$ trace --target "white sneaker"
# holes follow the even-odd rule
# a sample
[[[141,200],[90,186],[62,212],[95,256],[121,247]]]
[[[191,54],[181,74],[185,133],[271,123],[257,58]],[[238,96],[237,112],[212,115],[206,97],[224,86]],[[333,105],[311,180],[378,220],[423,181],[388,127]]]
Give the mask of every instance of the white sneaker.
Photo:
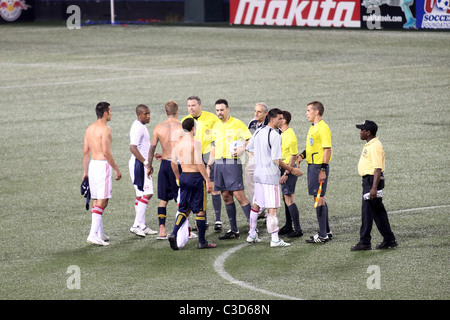
[[[152,230],[150,227],[147,226],[143,229],[142,230],[145,235],[153,235],[157,234],[157,231]]]
[[[198,235],[193,232],[190,232],[189,237],[189,239],[194,239],[198,238]]]
[[[270,247],[285,247],[290,246],[290,243],[284,242],[284,241],[280,239],[278,242],[272,241],[271,240]]]
[[[87,238],[87,242],[90,244],[95,244],[101,246],[108,246],[109,244],[109,243],[101,239],[100,237],[96,236],[90,236]]]
[[[246,240],[246,242],[251,243],[257,243],[261,242],[261,239],[256,235],[254,238],[249,235]]]
[[[130,232],[135,234],[136,235],[140,237],[145,237],[146,235],[141,228],[137,227],[131,227],[130,230]]]

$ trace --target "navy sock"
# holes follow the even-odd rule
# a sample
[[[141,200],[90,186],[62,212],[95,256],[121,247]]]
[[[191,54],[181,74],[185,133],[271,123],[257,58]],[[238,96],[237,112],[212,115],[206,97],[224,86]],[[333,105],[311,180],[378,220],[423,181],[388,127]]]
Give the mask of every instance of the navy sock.
[[[206,217],[204,216],[198,216],[197,214],[196,219],[196,223],[198,231],[198,239],[199,243],[203,244],[206,243],[205,235],[206,229]]]
[[[326,225],[327,223],[327,213],[325,209],[325,206],[318,206],[316,209],[316,214],[319,226],[319,236],[322,237],[326,237],[327,235]]]
[[[177,233],[181,226],[183,224],[187,217],[186,214],[179,212],[177,215],[175,224],[173,230],[172,234],[176,236],[177,236]]]
[[[215,213],[216,221],[220,221],[221,219],[221,208],[222,204],[221,199],[221,195],[219,194],[215,195],[212,195],[212,200],[213,206]]]
[[[247,221],[250,221],[250,217],[251,205],[249,204],[245,205],[247,206],[242,206],[242,208],[247,219]]]
[[[230,225],[230,229],[235,232],[238,232],[236,217],[236,207],[234,201],[233,203],[227,204],[226,205],[226,209],[229,219]]]
[[[295,203],[294,203],[288,207],[288,208],[290,215],[291,218],[293,222],[295,231],[299,232],[303,232],[302,231],[299,219],[299,212],[297,207]]]
[[[166,217],[166,207],[158,207],[157,210],[159,225],[165,225]]]

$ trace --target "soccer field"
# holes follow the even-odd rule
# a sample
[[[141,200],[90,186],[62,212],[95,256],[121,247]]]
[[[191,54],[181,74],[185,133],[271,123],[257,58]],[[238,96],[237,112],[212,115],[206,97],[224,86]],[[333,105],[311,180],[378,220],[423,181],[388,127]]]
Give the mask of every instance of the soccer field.
[[[83,26],[80,31],[50,25],[21,25],[0,27],[0,79],[1,145],[0,190],[0,300],[136,299],[153,300],[286,300],[290,299],[323,300],[433,300],[450,298],[449,265],[450,117],[449,113],[450,33],[289,28],[201,27],[173,26]],[[225,97],[230,103],[231,115],[247,123],[252,118],[254,104],[260,101],[292,113],[291,126],[297,134],[300,152],[304,149],[309,124],[305,116],[306,104],[314,100],[323,101],[325,108],[324,119],[332,130],[333,152],[327,197],[333,241],[322,245],[306,244],[305,239],[316,233],[318,227],[312,199],[307,193],[306,174],[298,180],[295,196],[305,236],[293,240],[288,248],[270,248],[264,220],[258,220],[263,242],[255,245],[245,244],[248,224],[237,202],[241,239],[222,241],[210,227],[206,238],[219,246],[214,250],[197,250],[197,240],[190,240],[183,250],[172,251],[167,241],[157,241],[154,236],[139,239],[128,231],[134,219],[134,192],[128,172],[130,126],[135,118],[134,108],[141,103],[148,105],[151,111],[149,130],[165,119],[163,105],[170,99],[179,101],[180,119],[187,114],[186,98],[192,95],[201,96],[204,110],[212,112],[215,100]],[[113,182],[113,196],[103,216],[105,232],[112,238],[110,247],[97,247],[86,243],[91,220],[80,192],[84,130],[96,119],[94,107],[100,100],[111,103],[113,116],[110,125],[113,137],[112,152],[123,175],[122,180]],[[384,202],[400,247],[384,251],[350,252],[350,247],[359,241],[361,180],[357,173],[357,165],[363,145],[354,124],[373,119],[379,126],[378,135],[386,151],[386,182]],[[147,209],[147,224],[157,230],[156,193]],[[172,202],[168,208],[167,230],[172,231],[177,205]],[[378,272],[378,288],[371,287],[374,267]],[[382,240],[374,225],[372,247]],[[212,203],[208,197],[209,222],[213,225]],[[224,205],[222,212],[225,232],[229,225]],[[284,223],[284,207],[279,211],[279,227]],[[73,282],[74,270],[79,270],[79,282]],[[306,163],[299,168],[306,173]]]

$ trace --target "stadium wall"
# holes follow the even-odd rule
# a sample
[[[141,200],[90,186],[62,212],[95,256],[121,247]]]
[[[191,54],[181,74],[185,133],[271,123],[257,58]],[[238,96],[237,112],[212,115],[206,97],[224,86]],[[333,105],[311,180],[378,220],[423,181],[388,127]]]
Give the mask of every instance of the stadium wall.
[[[450,30],[450,9],[449,0],[114,0],[116,22],[133,23],[163,22],[192,23],[228,22],[233,25],[253,25],[362,28],[375,29],[445,29]],[[80,9],[82,23],[109,23],[111,19],[110,0],[0,0],[0,23],[10,23],[28,21],[64,20],[68,18],[67,8],[71,5],[77,5]]]

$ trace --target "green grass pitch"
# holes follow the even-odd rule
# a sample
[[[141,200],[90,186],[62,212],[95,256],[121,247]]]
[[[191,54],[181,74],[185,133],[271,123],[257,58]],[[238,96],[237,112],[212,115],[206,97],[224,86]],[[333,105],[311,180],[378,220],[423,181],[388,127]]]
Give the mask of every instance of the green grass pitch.
[[[69,31],[65,26],[21,25],[0,28],[0,162],[0,300],[140,299],[149,300],[242,300],[302,299],[311,300],[430,300],[450,298],[449,267],[450,118],[449,113],[450,33],[288,28],[146,26],[91,26]],[[259,101],[291,112],[301,152],[309,125],[305,116],[306,104],[316,99],[325,104],[324,118],[332,130],[333,155],[327,201],[334,240],[324,245],[308,245],[304,239],[318,232],[312,197],[307,195],[306,175],[299,178],[295,196],[305,237],[293,240],[290,248],[270,248],[264,222],[259,220],[263,243],[245,246],[248,225],[241,209],[237,205],[241,240],[221,241],[211,228],[207,232],[207,239],[218,244],[215,250],[197,250],[195,240],[179,251],[172,251],[167,241],[157,241],[152,235],[142,240],[128,232],[134,217],[134,191],[128,174],[129,132],[137,103],[147,104],[151,111],[150,133],[157,122],[164,121],[163,105],[172,98],[180,104],[180,118],[187,114],[186,98],[191,95],[201,96],[204,110],[213,112],[214,100],[224,98],[229,101],[232,115],[247,123],[252,117],[254,104]],[[94,107],[101,100],[112,104],[112,152],[123,174],[122,181],[113,181],[113,197],[104,215],[104,231],[112,237],[110,246],[105,248],[86,244],[91,214],[84,209],[84,198],[80,195],[83,137],[85,128],[95,120]],[[375,120],[379,126],[379,137],[386,150],[386,186],[383,199],[400,247],[389,251],[350,252],[350,247],[359,241],[361,182],[357,172],[357,164],[363,145],[355,125],[366,119]],[[147,210],[147,223],[157,229],[156,207],[158,202],[155,194]],[[379,267],[379,288],[369,289],[369,266]],[[79,288],[70,288],[70,266],[78,266],[80,273]],[[167,229],[173,228],[176,204],[169,203]],[[382,240],[374,225],[373,246]],[[208,198],[209,220],[213,225],[212,202]],[[283,207],[279,214],[280,226],[285,222]],[[223,206],[224,229],[228,228],[227,215]]]

